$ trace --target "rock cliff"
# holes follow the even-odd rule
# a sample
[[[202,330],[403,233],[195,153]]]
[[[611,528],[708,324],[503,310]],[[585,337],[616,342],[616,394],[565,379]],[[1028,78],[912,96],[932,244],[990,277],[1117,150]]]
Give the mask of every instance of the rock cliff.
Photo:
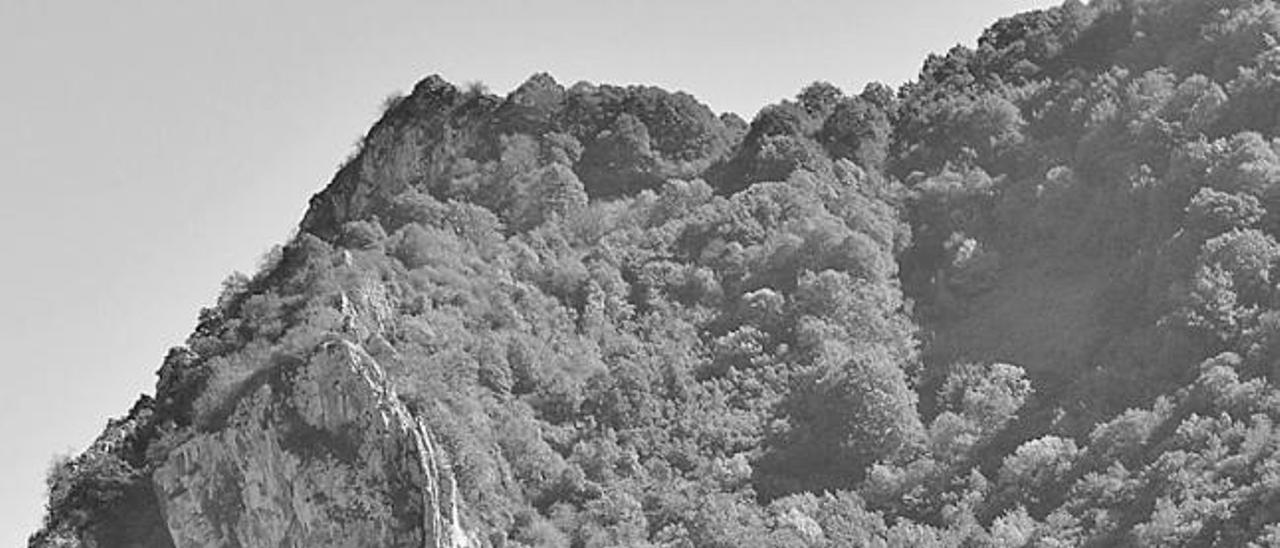
[[[261,376],[259,385],[242,398],[223,430],[198,435],[174,449],[151,478],[175,547],[241,546],[246,547],[377,546],[476,547],[476,538],[463,527],[454,479],[427,428],[402,404],[378,363],[357,345],[343,340],[327,343],[305,362],[280,365]]]
[[[466,529],[453,473],[426,425],[401,402],[377,361],[356,343],[334,339],[320,346],[308,359],[276,363],[250,381],[221,430],[192,435],[172,449],[148,477],[135,478],[134,483],[150,486],[152,492],[132,494],[132,509],[121,514],[144,525],[121,530],[122,523],[100,523],[81,530],[46,530],[35,538],[35,546],[105,546],[244,547],[385,546],[459,548],[480,546],[474,533]],[[77,459],[86,463],[115,453],[153,420],[152,413],[136,414],[115,423],[93,448]]]

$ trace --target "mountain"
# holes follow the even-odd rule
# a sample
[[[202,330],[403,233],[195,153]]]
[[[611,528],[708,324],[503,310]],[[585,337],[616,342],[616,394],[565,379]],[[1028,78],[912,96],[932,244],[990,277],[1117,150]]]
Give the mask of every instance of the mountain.
[[[53,467],[46,520],[30,546],[830,547],[863,546],[1270,546],[1280,543],[1280,271],[1280,84],[1280,10],[1271,0],[1075,0],[995,22],[976,43],[927,58],[918,78],[896,90],[875,83],[854,96],[819,81],[752,119],[717,114],[688,94],[640,86],[564,85],[540,73],[503,98],[429,76],[388,107],[326,189],[314,196],[297,232],[254,276],[232,276],[187,341],[164,357],[154,396],[143,396],[84,452]]]

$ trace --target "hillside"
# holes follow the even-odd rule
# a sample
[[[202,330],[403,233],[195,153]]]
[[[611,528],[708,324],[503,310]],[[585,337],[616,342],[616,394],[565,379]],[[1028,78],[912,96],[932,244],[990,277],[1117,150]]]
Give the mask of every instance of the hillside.
[[[690,95],[651,87],[561,83],[540,73],[503,97],[428,76],[388,107],[328,186],[313,197],[297,233],[253,276],[232,276],[186,342],[165,357],[153,396],[143,396],[86,451],[54,468],[45,524],[30,546],[351,546],[594,547],[617,546],[1267,546],[1280,544],[1280,288],[1270,274],[1280,260],[1280,46],[1280,8],[1268,0],[1072,0],[1057,8],[1012,16],[991,26],[977,44],[927,58],[917,79],[896,90],[874,83],[854,96],[821,81],[746,120],[716,113]]]

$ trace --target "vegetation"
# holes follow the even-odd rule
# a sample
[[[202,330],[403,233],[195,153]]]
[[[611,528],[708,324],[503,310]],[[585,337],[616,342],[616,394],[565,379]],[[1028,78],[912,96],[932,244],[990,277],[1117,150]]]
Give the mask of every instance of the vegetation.
[[[84,455],[51,476],[50,526],[118,499],[189,432],[219,429],[247,385],[334,337],[362,343],[387,367],[400,394],[444,442],[467,503],[468,520],[496,546],[1268,546],[1280,538],[1280,293],[1277,289],[1280,215],[1280,8],[1268,0],[1070,0],[1061,6],[999,20],[977,42],[927,59],[918,79],[895,91],[876,83],[855,96],[821,82],[745,121],[715,114],[688,95],[651,88],[560,84],[539,74],[504,98],[430,77],[389,108],[327,190],[315,197],[298,236],[254,278],[237,280],[160,371],[156,400],[122,449]]]

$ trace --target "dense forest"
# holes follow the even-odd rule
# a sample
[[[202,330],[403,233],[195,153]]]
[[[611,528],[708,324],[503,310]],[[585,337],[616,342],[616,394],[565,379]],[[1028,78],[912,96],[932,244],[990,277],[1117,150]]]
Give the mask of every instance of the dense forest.
[[[854,94],[820,81],[747,120],[715,113],[691,96],[650,87],[559,83],[539,73],[504,98],[430,77],[395,98],[327,189],[315,196],[297,236],[271,255],[257,275],[229,277],[219,302],[203,311],[190,340],[165,358],[154,395],[139,400],[115,440],[53,468],[45,529],[32,538],[37,547],[67,535],[134,539],[128,512],[150,496],[151,471],[190,436],[225,428],[246,393],[334,339],[357,343],[384,367],[400,398],[437,435],[456,480],[463,522],[493,547],[1280,546],[1280,316],[1280,185],[1280,7],[1270,0],[1070,0],[1062,6],[1001,19],[969,46],[927,58],[917,79],[897,89],[875,83]],[[336,445],[307,458],[342,460]]]

